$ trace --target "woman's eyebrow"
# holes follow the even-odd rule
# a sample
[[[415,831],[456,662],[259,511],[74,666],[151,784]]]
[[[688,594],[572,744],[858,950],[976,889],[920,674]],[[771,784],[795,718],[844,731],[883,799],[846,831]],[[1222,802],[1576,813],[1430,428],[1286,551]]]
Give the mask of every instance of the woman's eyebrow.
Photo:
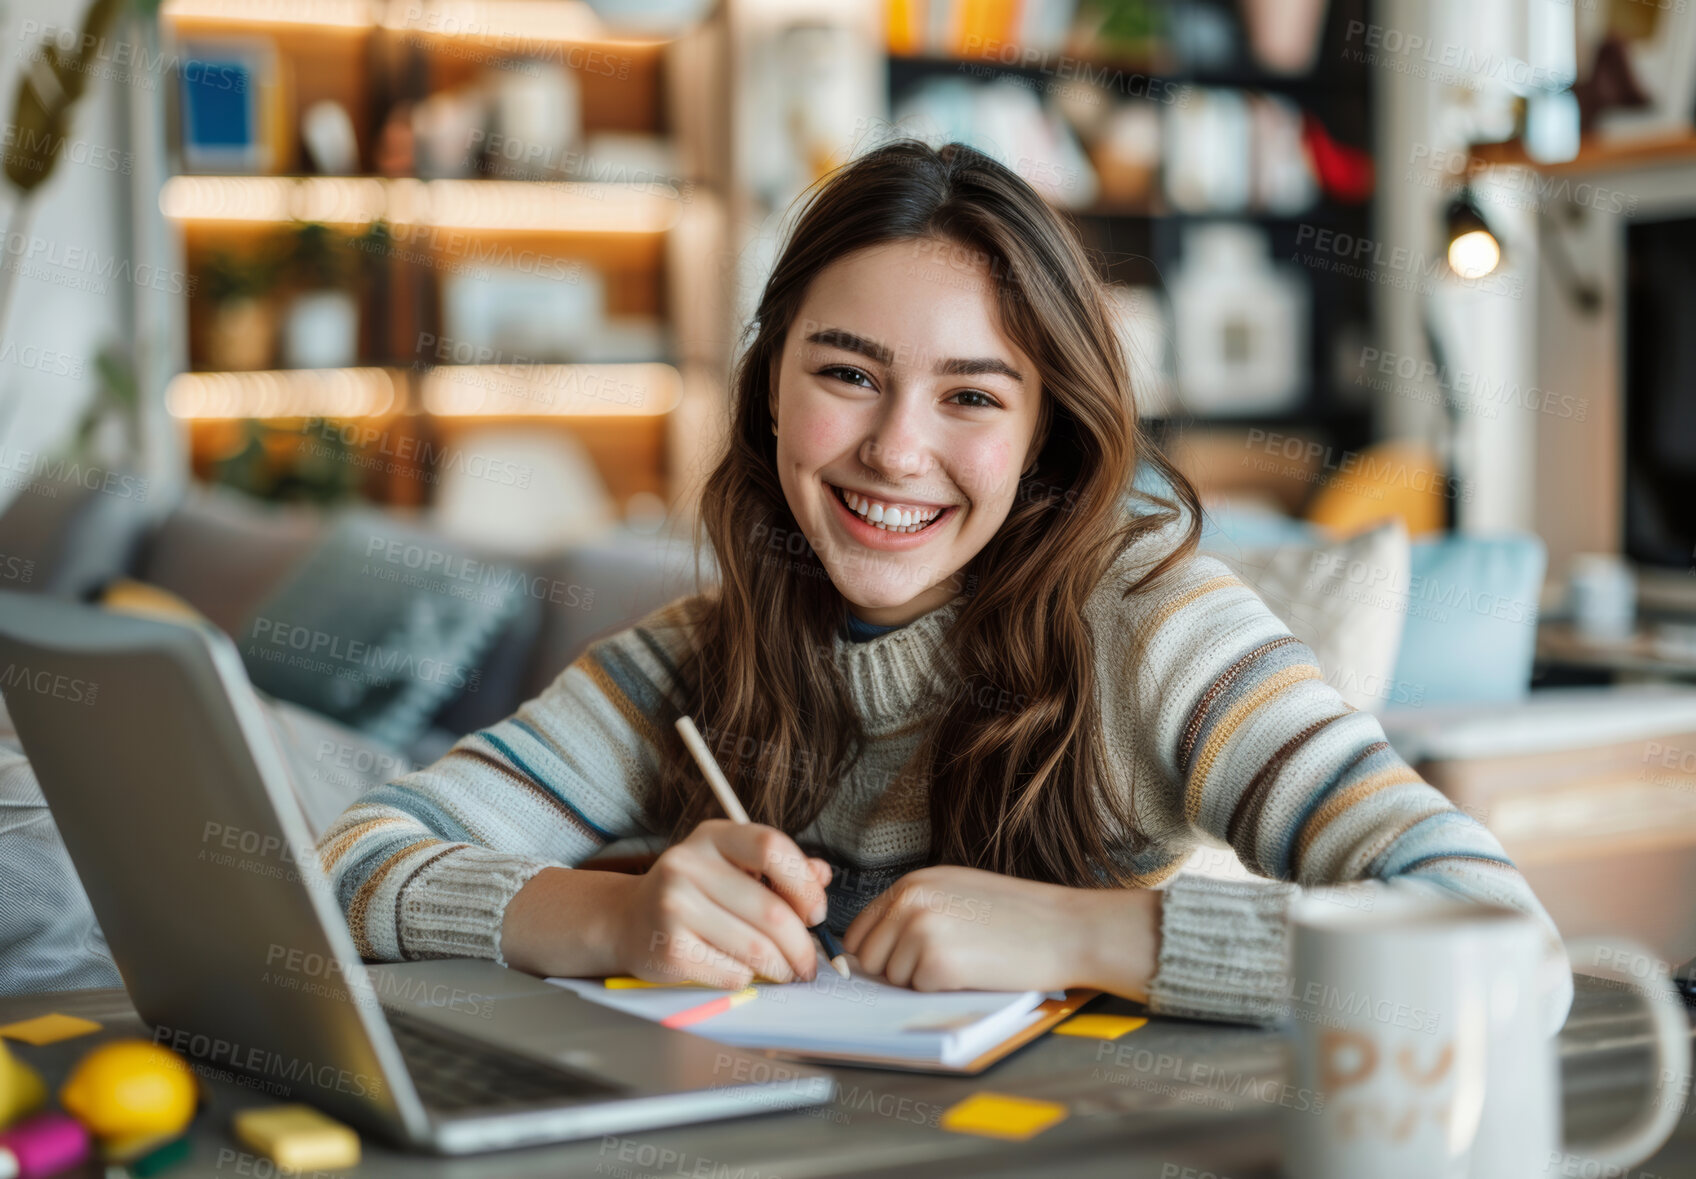
[[[859,354],[886,366],[894,363],[895,353],[885,345],[839,328],[827,328],[809,334],[806,338],[807,342],[836,347]],[[966,376],[993,374],[1002,375],[1023,384],[1024,375],[1000,358],[987,357],[983,358],[951,358],[938,361],[932,369],[937,375]]]
[[[894,352],[884,345],[839,328],[826,328],[809,334],[806,338],[807,342],[836,347],[862,355],[886,366],[892,364],[895,358]]]
[[[933,371],[940,375],[967,376],[994,374],[1004,375],[1019,383],[1024,384],[1024,375],[1002,360],[995,358],[952,358],[938,362]]]

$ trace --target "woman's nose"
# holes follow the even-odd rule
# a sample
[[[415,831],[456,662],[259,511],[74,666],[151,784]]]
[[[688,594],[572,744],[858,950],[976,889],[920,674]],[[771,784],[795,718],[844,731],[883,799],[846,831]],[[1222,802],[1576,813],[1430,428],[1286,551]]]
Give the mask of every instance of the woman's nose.
[[[889,478],[898,478],[925,475],[929,466],[930,444],[920,423],[914,421],[910,413],[898,410],[885,414],[861,444],[859,456],[865,466]]]

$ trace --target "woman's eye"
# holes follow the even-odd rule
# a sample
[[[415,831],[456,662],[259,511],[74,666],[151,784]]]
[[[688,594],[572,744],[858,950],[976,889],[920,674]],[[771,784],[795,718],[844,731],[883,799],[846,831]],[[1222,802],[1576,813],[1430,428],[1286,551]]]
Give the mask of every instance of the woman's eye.
[[[871,380],[867,375],[859,370],[844,366],[831,366],[821,370],[820,375],[831,377],[853,384],[865,383],[860,387],[871,387]]]
[[[967,407],[994,407],[999,404],[993,397],[981,391],[975,390],[965,390],[956,394],[954,399],[960,404]]]

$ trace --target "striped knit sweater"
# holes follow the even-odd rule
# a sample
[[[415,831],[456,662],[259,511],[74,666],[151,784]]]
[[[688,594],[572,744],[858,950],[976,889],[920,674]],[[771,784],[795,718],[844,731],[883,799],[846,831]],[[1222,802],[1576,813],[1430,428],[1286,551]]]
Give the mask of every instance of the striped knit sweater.
[[[1155,1012],[1245,1022],[1268,1022],[1288,1008],[1286,910],[1300,888],[1369,880],[1365,888],[1497,901],[1533,914],[1549,928],[1552,959],[1564,961],[1554,926],[1495,838],[1418,777],[1389,746],[1375,717],[1352,709],[1324,682],[1312,656],[1244,585],[1212,558],[1194,556],[1149,589],[1124,598],[1122,589],[1162,554],[1170,532],[1139,540],[1110,570],[1088,605],[1110,788],[1126,793],[1142,841],[1125,855],[1138,885],[1163,889],[1160,950],[1149,1002]],[[669,695],[677,662],[690,640],[686,600],[594,645],[513,717],[462,738],[441,761],[364,795],[325,832],[319,850],[360,951],[373,960],[475,955],[498,960],[503,907],[531,876],[546,866],[575,866],[616,840],[653,835],[643,803],[659,769],[660,737],[677,714]],[[928,703],[947,681],[940,642],[959,609],[955,601],[883,636],[855,644],[839,637],[833,650],[868,738],[864,754],[798,844],[833,864],[829,924],[839,932],[870,899],[927,859],[928,817],[925,783],[907,767],[925,732]],[[1181,869],[1198,848],[1225,846],[1264,879],[1220,879]],[[1549,1034],[1563,1023],[1571,997],[1570,971],[1549,970]]]

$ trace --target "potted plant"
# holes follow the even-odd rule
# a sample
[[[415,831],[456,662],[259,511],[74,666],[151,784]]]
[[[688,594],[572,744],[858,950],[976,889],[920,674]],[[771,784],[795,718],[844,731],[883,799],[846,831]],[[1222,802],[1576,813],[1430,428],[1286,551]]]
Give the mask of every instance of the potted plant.
[[[307,221],[294,230],[288,264],[293,290],[283,324],[283,361],[286,368],[335,368],[351,366],[357,361],[359,337],[359,302],[354,288],[357,271],[348,243],[326,225]]]
[[[279,265],[267,250],[242,256],[225,250],[216,250],[209,256],[204,273],[204,292],[211,303],[205,352],[208,367],[216,371],[251,371],[273,367],[279,325],[273,296]]]

